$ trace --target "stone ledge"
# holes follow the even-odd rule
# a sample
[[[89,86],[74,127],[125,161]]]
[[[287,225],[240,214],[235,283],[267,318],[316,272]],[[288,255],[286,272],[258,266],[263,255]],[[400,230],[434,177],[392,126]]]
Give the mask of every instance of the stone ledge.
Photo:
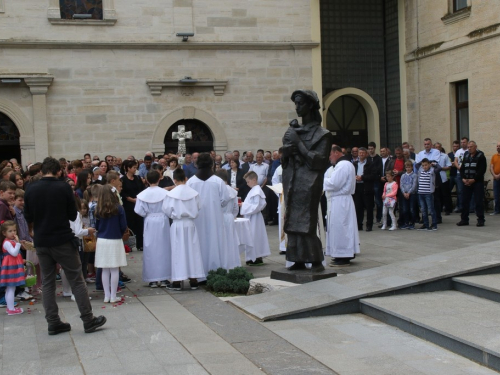
[[[290,50],[311,49],[319,47],[321,43],[312,41],[296,42],[145,42],[136,42],[106,41],[100,42],[81,40],[83,41],[63,41],[30,40],[0,39],[0,48],[46,49],[141,49],[164,50]]]
[[[161,92],[164,87],[213,87],[215,97],[224,95],[224,91],[228,81],[200,81],[188,83],[182,82],[178,80],[147,80],[146,82],[150,89],[152,95],[157,96],[161,95]]]
[[[450,24],[455,23],[463,19],[470,17],[471,13],[471,7],[467,7],[467,8],[461,10],[454,13],[450,13],[441,18],[441,19],[446,25]]]
[[[116,25],[117,19],[113,19],[95,20],[91,19],[87,20],[73,20],[57,18],[49,18],[48,21],[53,25],[60,25],[83,26],[111,26]]]

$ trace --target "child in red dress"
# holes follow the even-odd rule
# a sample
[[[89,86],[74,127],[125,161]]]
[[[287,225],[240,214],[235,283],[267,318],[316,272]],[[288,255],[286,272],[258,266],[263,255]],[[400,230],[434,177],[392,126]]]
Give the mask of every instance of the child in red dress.
[[[2,256],[3,256],[0,274],[0,287],[6,287],[5,297],[7,304],[7,314],[12,315],[23,314],[23,308],[16,308],[14,305],[14,298],[16,286],[20,286],[25,284],[25,279],[24,262],[20,252],[21,244],[17,235],[16,225],[14,221],[6,221],[1,224],[0,229],[1,234],[0,239],[2,242]]]

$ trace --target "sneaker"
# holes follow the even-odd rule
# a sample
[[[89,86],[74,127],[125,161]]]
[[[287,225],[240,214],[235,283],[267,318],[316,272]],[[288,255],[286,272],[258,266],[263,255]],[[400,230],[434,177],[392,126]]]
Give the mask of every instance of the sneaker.
[[[191,290],[197,290],[199,285],[198,282],[199,281],[191,281],[190,279],[190,286]]]
[[[84,280],[88,283],[95,283],[96,281],[96,279],[94,278],[90,278],[88,277]]]
[[[383,225],[379,228],[382,230],[386,230],[386,226],[384,225]]]
[[[427,226],[423,225],[416,230],[429,230],[429,228]]]
[[[61,323],[50,325],[48,327],[48,334],[51,335],[56,335],[60,333],[71,331],[71,327],[69,323],[59,322]]]
[[[391,229],[390,227],[389,231],[393,231],[397,230],[397,227],[395,226],[391,226]]]
[[[157,282],[150,282],[149,285],[150,288],[157,288],[159,286]]]
[[[456,208],[452,211],[455,213],[461,213],[462,211],[462,209]]]
[[[21,308],[18,308],[16,307],[12,310],[11,310],[7,308],[6,311],[7,315],[11,316],[12,315],[18,315],[23,313],[25,311]]]
[[[5,297],[1,297],[3,298],[0,298],[0,308],[5,308],[7,307],[7,303],[6,302]],[[18,302],[14,302],[14,307],[18,306],[19,304]]]
[[[430,230],[435,231],[439,230],[438,229],[437,225],[435,225],[431,227]]]
[[[494,212],[489,215],[491,216],[500,215],[500,212]]]
[[[109,303],[110,301],[110,297],[105,297],[103,301],[103,303]]]
[[[169,283],[170,285],[170,281],[169,280],[165,280],[160,282],[160,287],[164,287],[166,288]]]
[[[414,224],[409,224],[407,227],[408,230],[414,230],[415,228]]]
[[[167,289],[176,291],[180,291],[182,290],[182,286],[180,281],[178,281],[167,285]]]
[[[124,283],[130,283],[131,281],[132,280],[128,277],[124,275],[122,275],[122,277],[120,279],[121,282]]]
[[[402,230],[404,229],[408,229],[409,224],[408,226],[408,224],[403,224],[405,225],[402,225],[398,228]]]
[[[15,298],[19,299],[23,301],[33,298],[33,296],[25,291],[24,291],[21,293],[17,294]]]
[[[62,293],[63,297],[71,297],[74,295],[71,293],[66,293],[64,292]]]
[[[88,273],[87,276],[87,278],[91,278],[95,279],[96,277],[96,273]]]
[[[115,297],[117,298],[112,299],[114,298],[110,299],[110,301],[108,302],[113,303],[117,303],[122,302],[122,297]]]
[[[85,333],[91,333],[95,331],[98,328],[102,326],[106,323],[106,317],[102,316],[98,316],[100,317],[94,317],[93,320],[87,323],[84,323],[84,329]]]
[[[118,286],[121,288],[125,288],[125,285],[122,281],[118,281]]]
[[[72,294],[71,297],[71,301],[76,302],[75,296]],[[92,298],[93,297],[89,296],[89,300],[92,300]]]

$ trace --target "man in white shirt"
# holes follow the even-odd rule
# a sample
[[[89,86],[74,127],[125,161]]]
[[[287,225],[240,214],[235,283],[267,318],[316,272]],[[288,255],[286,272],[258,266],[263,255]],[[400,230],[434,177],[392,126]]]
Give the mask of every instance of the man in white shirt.
[[[440,157],[441,152],[439,150],[435,149],[432,148],[433,144],[432,145],[432,140],[429,138],[425,138],[424,141],[424,150],[420,151],[416,156],[415,162],[418,163],[416,164],[421,163],[424,158],[426,158],[431,162],[436,161],[434,162],[438,162]]]
[[[227,151],[225,154],[225,161],[222,165],[221,168],[226,170],[230,170],[231,169],[230,165],[230,161],[233,157],[233,153],[231,151]]]
[[[263,162],[264,160],[264,155],[261,153],[257,153],[256,158],[256,163],[251,165],[249,169],[249,171],[254,171],[258,176],[258,184],[263,188],[266,184],[269,165]]]
[[[468,143],[468,137],[461,137],[461,147],[455,154],[454,166],[457,168],[457,176],[456,180],[457,190],[457,206],[453,212],[457,213],[461,213],[462,209],[462,202],[463,182],[460,176],[460,170],[464,156],[465,152],[467,151]],[[473,207],[471,202],[470,208]]]
[[[451,213],[452,207],[451,197],[449,187],[449,183],[446,171],[451,169],[452,164],[447,154],[443,152],[442,144],[439,142],[434,143],[434,149],[440,150],[440,155],[438,163],[441,167],[440,175],[441,179],[441,185],[436,184],[436,188],[434,193],[434,197],[435,209],[437,217],[437,222],[439,225],[442,221],[442,216],[441,214],[443,203],[445,207],[445,215],[449,215]]]

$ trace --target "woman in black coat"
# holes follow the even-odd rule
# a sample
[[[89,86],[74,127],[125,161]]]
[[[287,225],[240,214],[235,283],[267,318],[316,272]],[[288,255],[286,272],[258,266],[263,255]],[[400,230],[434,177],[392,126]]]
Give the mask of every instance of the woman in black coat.
[[[244,179],[244,173],[239,167],[239,161],[237,157],[230,159],[230,168],[227,172],[227,181],[228,185],[234,188],[238,191],[238,196],[243,197],[242,193],[246,197],[248,191],[244,188],[247,187],[246,182]]]

